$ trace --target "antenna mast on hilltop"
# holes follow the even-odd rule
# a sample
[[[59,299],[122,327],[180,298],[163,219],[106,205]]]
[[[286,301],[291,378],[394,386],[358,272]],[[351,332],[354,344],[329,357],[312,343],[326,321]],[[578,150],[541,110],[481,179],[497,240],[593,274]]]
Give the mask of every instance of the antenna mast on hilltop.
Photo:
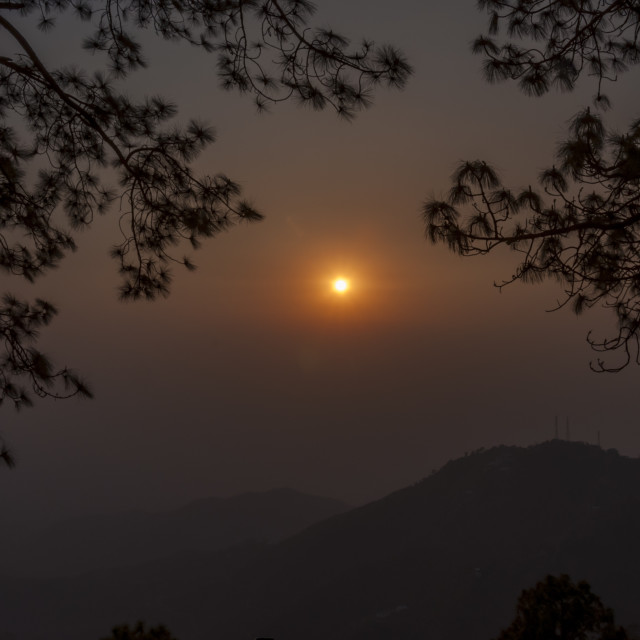
[[[569,423],[569,419],[567,416],[566,421],[566,440],[569,441],[570,441],[570,432]]]

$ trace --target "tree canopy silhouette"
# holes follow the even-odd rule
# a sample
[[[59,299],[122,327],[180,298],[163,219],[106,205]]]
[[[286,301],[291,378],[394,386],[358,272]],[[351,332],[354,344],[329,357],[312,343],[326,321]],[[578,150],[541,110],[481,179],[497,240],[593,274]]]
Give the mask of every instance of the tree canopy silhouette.
[[[90,226],[95,217],[117,207],[122,240],[112,251],[122,276],[120,294],[123,299],[154,298],[168,294],[173,264],[194,268],[189,258],[177,253],[183,242],[196,249],[202,241],[243,221],[259,221],[263,216],[242,197],[238,184],[223,174],[197,176],[191,162],[215,138],[211,128],[194,120],[182,127],[169,126],[177,107],[156,96],[134,102],[117,88],[123,79],[146,64],[139,36],[145,29],[166,40],[181,40],[217,56],[217,69],[223,88],[251,94],[259,111],[289,98],[316,109],[331,108],[347,119],[369,105],[376,85],[401,87],[412,70],[398,50],[365,40],[356,48],[335,31],[308,26],[315,9],[308,0],[0,0],[0,31],[4,33],[0,53],[0,268],[31,281],[57,266],[66,253],[75,249],[77,231]],[[27,380],[36,396],[68,397],[76,394],[91,395],[87,387],[67,368],[58,369],[33,345],[39,329],[57,313],[53,305],[41,300],[29,304],[7,295],[0,307],[0,335],[6,351],[0,362],[0,402],[8,397],[17,407],[30,403],[30,394],[19,381]],[[104,56],[104,69],[90,74],[79,68],[49,68],[20,28],[27,18],[45,32],[56,28],[56,17],[67,10],[89,25],[84,49]],[[117,189],[105,185],[105,168],[117,174]]]
[[[110,636],[101,640],[177,640],[164,625],[159,625],[155,627],[145,628],[145,623],[141,621],[132,626],[126,625],[120,625],[113,628]]]
[[[445,244],[453,251],[464,256],[487,254],[502,245],[522,254],[514,274],[496,286],[502,287],[515,281],[536,282],[552,277],[561,283],[565,294],[558,307],[570,305],[577,314],[598,304],[611,309],[616,317],[617,331],[604,339],[588,334],[588,341],[596,352],[621,352],[622,358],[607,363],[599,356],[591,366],[596,371],[618,371],[634,360],[640,364],[640,119],[634,121],[623,135],[608,130],[597,110],[587,107],[572,119],[567,140],[558,147],[557,163],[539,174],[539,188],[509,189],[490,165],[482,160],[463,162],[452,177],[452,186],[445,200],[431,198],[423,205],[428,240]],[[596,77],[597,91],[594,100],[596,107],[607,107],[610,103],[602,91],[603,82],[616,80],[621,72],[640,61],[640,6],[636,0],[583,0],[574,3],[561,0],[479,0],[478,5],[489,13],[489,36],[480,36],[473,45],[474,52],[485,56],[484,69],[488,81],[515,80],[527,95],[540,96],[554,87],[570,91],[582,73]],[[506,28],[508,40],[501,44],[496,40],[501,26]]]
[[[573,583],[568,575],[554,576],[550,575],[530,589],[524,589],[518,600],[515,617],[512,623],[500,633],[496,640],[548,640],[553,637],[562,640],[627,640],[628,636],[623,628],[615,625],[613,611],[602,604],[599,597],[592,593],[590,585],[584,581]]]

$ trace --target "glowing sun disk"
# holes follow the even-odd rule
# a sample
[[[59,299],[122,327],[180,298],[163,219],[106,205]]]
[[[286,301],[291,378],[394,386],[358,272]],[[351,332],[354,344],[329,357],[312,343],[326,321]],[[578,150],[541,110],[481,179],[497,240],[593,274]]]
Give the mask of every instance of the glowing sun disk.
[[[349,283],[346,279],[342,278],[337,278],[333,283],[333,287],[335,291],[339,293],[343,293],[347,291],[349,287]]]

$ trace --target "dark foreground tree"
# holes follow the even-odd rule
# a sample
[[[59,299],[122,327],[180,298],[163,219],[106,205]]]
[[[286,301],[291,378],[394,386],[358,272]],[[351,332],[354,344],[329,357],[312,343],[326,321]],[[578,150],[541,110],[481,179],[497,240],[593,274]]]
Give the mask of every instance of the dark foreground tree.
[[[633,360],[640,361],[640,119],[632,123],[624,135],[608,131],[599,115],[587,107],[573,119],[567,140],[559,146],[557,164],[539,174],[539,189],[527,188],[513,191],[505,186],[490,165],[480,160],[463,163],[454,174],[452,187],[446,200],[431,199],[423,206],[427,237],[434,243],[442,242],[462,256],[486,254],[503,245],[522,254],[513,276],[498,284],[500,288],[514,281],[539,282],[548,277],[560,281],[565,295],[558,307],[570,305],[577,314],[597,304],[610,308],[615,315],[618,331],[604,339],[588,334],[588,341],[597,352],[621,351],[622,358],[611,363],[598,358],[591,368],[598,371],[617,371]],[[640,61],[640,3],[636,0],[582,0],[570,3],[564,0],[479,0],[478,5],[490,12],[490,35],[477,38],[473,50],[485,56],[485,74],[490,81],[516,79],[524,92],[538,97],[554,87],[569,91],[583,72],[596,77],[595,106],[608,106],[608,100],[602,92],[603,82],[617,79],[619,73]],[[510,39],[502,45],[494,39],[503,25]]]
[[[160,625],[146,629],[144,622],[141,621],[132,627],[128,625],[122,625],[114,627],[110,636],[101,640],[177,640],[169,631],[166,627]]]
[[[136,103],[118,90],[122,79],[146,64],[138,36],[146,29],[167,40],[183,40],[217,56],[222,87],[252,94],[258,110],[290,98],[316,109],[330,107],[347,119],[369,104],[375,85],[402,86],[410,73],[409,65],[395,49],[365,41],[353,49],[347,39],[330,30],[309,28],[314,5],[304,0],[0,0],[0,256],[0,268],[31,281],[58,265],[65,253],[74,249],[76,232],[89,226],[96,216],[116,208],[123,240],[112,250],[123,278],[120,292],[123,299],[152,298],[168,294],[173,263],[192,269],[190,259],[179,253],[182,243],[197,249],[202,239],[213,236],[240,222],[261,220],[262,215],[241,197],[239,186],[223,174],[198,176],[190,166],[193,160],[214,137],[211,128],[193,121],[181,128],[168,125],[176,112],[175,106],[154,95]],[[6,350],[0,362],[0,402],[8,397],[18,407],[31,401],[23,379],[37,396],[66,397],[77,394],[90,395],[86,386],[70,370],[56,368],[33,345],[39,329],[57,313],[52,304],[38,299],[33,305],[6,295],[0,307],[0,338]],[[104,70],[92,74],[77,68],[49,68],[23,30],[26,19],[46,32],[56,28],[55,17],[68,10],[87,24],[84,48],[105,58]],[[104,185],[107,175],[115,176],[116,189]]]
[[[597,596],[592,593],[588,583],[582,580],[575,585],[567,575],[557,577],[549,575],[534,587],[523,591],[518,600],[515,618],[511,625],[501,632],[496,640],[627,640],[627,634],[623,628],[615,625],[613,611],[605,607]]]

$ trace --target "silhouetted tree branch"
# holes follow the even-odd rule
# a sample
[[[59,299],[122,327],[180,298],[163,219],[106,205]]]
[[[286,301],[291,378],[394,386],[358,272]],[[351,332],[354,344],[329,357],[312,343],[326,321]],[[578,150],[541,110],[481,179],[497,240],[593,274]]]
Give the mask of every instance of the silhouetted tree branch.
[[[6,466],[10,468],[10,469],[15,467],[15,459],[12,453],[8,448],[2,439],[0,439],[0,458]]]
[[[634,360],[640,364],[640,180],[640,120],[633,122],[627,133],[622,135],[607,131],[601,117],[587,108],[572,120],[568,139],[559,146],[557,164],[542,172],[538,179],[539,189],[509,190],[485,161],[464,162],[454,174],[452,187],[445,200],[432,198],[423,205],[427,236],[433,243],[442,242],[462,256],[485,254],[504,244],[521,254],[521,261],[512,277],[498,284],[499,288],[514,281],[538,282],[550,276],[563,285],[564,298],[558,306],[570,305],[576,313],[599,304],[614,310],[618,333],[600,340],[588,335],[589,344],[598,352],[620,351],[624,357],[614,365],[599,358],[590,366],[597,371],[618,371]],[[511,2],[480,0],[479,6],[490,11],[490,32],[495,35],[504,23],[511,40],[501,45],[484,35],[476,40],[473,50],[485,55],[485,71],[490,80],[516,79],[527,94],[541,95],[554,85],[570,90],[584,69],[598,77],[597,105],[607,101],[600,91],[603,79],[613,80],[628,63],[637,63],[640,7],[637,2],[534,0]],[[513,40],[527,43],[522,47]]]
[[[478,0],[478,6],[489,14],[489,36],[479,36],[474,43],[472,50],[485,56],[484,70],[488,81],[515,79],[526,94],[538,96],[544,94],[553,86],[565,90],[572,89],[583,70],[597,78],[599,99],[603,80],[616,80],[619,73],[640,61],[640,48],[638,44],[640,9],[637,0],[581,0],[577,1],[555,0]],[[505,27],[510,40],[505,43],[498,43],[495,38],[498,34],[501,26]]]
[[[252,93],[259,109],[292,98],[318,109],[330,106],[347,119],[370,103],[372,89],[379,84],[402,87],[411,70],[398,51],[366,41],[351,51],[347,39],[329,30],[313,29],[307,24],[315,9],[307,0],[55,0],[27,0],[23,2],[0,2],[0,32],[4,33],[0,55],[0,268],[31,281],[59,264],[66,252],[75,250],[75,233],[115,206],[119,210],[122,240],[112,251],[122,274],[121,298],[154,298],[168,294],[173,263],[193,269],[190,259],[175,254],[183,241],[195,249],[203,241],[241,222],[261,220],[262,215],[241,197],[240,187],[225,175],[197,176],[191,166],[198,154],[215,139],[212,129],[193,120],[181,128],[168,126],[177,108],[156,95],[137,102],[117,91],[118,82],[146,64],[137,34],[144,28],[167,40],[183,40],[217,56],[222,87]],[[0,400],[8,396],[19,406],[29,402],[28,392],[15,382],[26,375],[36,396],[88,395],[87,387],[66,369],[58,370],[28,344],[37,336],[36,328],[48,323],[55,312],[52,306],[39,300],[34,306],[7,298],[0,312],[0,328],[8,355],[0,364]],[[48,68],[13,18],[32,17],[43,31],[55,28],[56,15],[68,10],[90,25],[91,33],[84,43],[85,50],[106,55],[106,69],[89,75],[78,68]],[[103,184],[107,167],[116,172],[119,183],[116,190]]]
[[[18,377],[27,377],[33,392],[40,397],[67,398],[77,394],[91,398],[91,392],[78,376],[66,368],[56,370],[46,356],[32,346],[38,335],[39,328],[48,324],[57,311],[51,304],[39,299],[32,305],[19,301],[6,294],[0,306],[0,332],[4,345],[4,353],[0,360],[0,403],[9,398],[17,409],[31,404],[31,399],[27,392],[13,381]]]

